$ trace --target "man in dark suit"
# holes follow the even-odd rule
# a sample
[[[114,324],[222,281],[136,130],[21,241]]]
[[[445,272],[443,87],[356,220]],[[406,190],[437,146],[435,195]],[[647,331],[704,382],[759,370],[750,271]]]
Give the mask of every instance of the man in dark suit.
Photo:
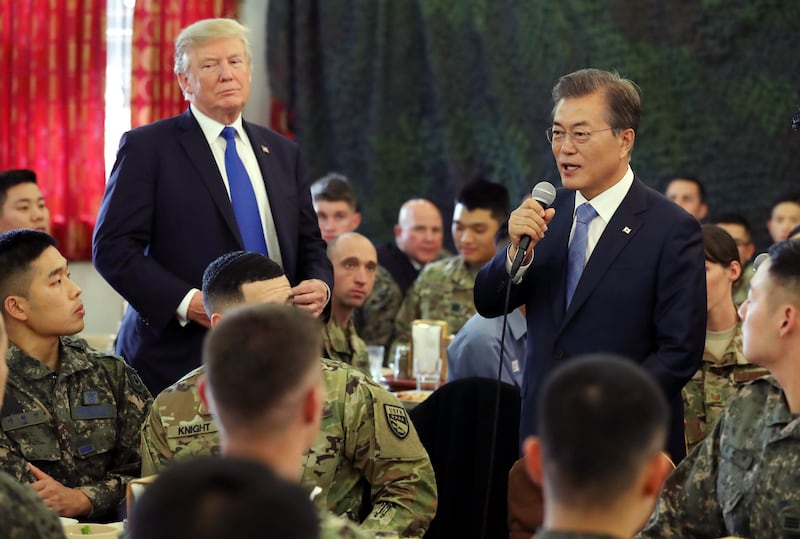
[[[296,145],[268,129],[243,121],[241,113],[249,95],[252,57],[245,27],[231,19],[209,19],[192,24],[181,32],[176,41],[175,72],[190,107],[184,114],[135,129],[123,136],[98,217],[93,244],[94,263],[99,272],[130,303],[118,335],[117,352],[127,359],[139,372],[151,392],[157,393],[200,363],[202,339],[209,325],[199,290],[204,269],[213,260],[227,252],[244,249],[262,252],[280,264],[293,286],[294,303],[320,315],[329,300],[333,272],[318,227]]]
[[[505,286],[522,237],[530,235],[532,248],[525,256],[522,268],[514,278],[508,311],[526,304],[528,327],[528,345],[522,392],[521,439],[537,432],[535,404],[541,384],[554,367],[578,355],[589,353],[615,353],[636,361],[652,374],[671,403],[671,428],[667,448],[676,461],[684,456],[683,419],[680,391],[700,364],[704,346],[706,306],[704,259],[701,233],[698,221],[635,177],[628,164],[640,115],[640,97],[635,84],[605,71],[586,69],[563,76],[554,88],[553,127],[547,130],[564,187],[547,211],[530,198],[511,214],[509,224],[510,246],[480,271],[474,289],[476,308],[484,317],[500,316],[504,311]]]
[[[419,274],[420,270],[429,262],[442,258],[443,229],[441,213],[433,203],[426,199],[418,198],[406,201],[400,208],[397,223],[394,227],[395,240],[377,248],[379,264],[386,268],[400,288],[404,296]]]

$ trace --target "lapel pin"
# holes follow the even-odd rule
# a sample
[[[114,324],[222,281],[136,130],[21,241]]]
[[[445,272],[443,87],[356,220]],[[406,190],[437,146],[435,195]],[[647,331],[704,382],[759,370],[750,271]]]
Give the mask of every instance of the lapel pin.
[[[261,149],[263,153],[269,154],[270,152],[269,148],[267,146],[263,145],[261,145]]]
[[[629,227],[625,226],[623,229],[623,232],[626,234],[630,234],[631,230]]]

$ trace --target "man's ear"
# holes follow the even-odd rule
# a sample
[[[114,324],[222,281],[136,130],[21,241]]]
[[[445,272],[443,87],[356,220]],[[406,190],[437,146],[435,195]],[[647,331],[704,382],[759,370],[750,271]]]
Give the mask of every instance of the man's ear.
[[[399,224],[395,224],[393,229],[394,233],[394,237],[397,238],[402,234],[402,229],[400,225]]]
[[[355,212],[353,218],[353,222],[354,226],[353,230],[355,231],[360,226],[362,218],[362,216],[360,212]]]
[[[523,449],[526,469],[530,477],[537,485],[543,485],[542,458],[542,451],[541,442],[539,438],[535,436],[531,436],[526,438],[523,444]]]
[[[783,320],[780,328],[779,329],[779,335],[783,337],[787,335],[792,331],[796,329],[799,322],[800,322],[798,310],[798,307],[792,304],[786,304],[783,308]]]
[[[223,314],[215,312],[210,317],[210,323],[212,328],[216,326],[217,322],[218,324],[221,319]]]
[[[666,478],[675,468],[674,464],[665,452],[660,452],[652,458],[645,468],[645,479],[643,487],[643,494],[648,497],[657,498],[661,491]]]
[[[25,299],[20,296],[12,296],[14,295],[5,297],[3,304],[4,313],[16,320],[21,321],[28,321],[27,306]]]

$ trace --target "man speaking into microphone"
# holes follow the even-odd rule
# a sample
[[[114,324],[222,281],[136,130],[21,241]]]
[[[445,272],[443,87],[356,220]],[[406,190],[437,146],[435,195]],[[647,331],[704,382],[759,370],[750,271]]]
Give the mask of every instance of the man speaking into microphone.
[[[509,222],[510,245],[479,272],[474,289],[475,306],[482,316],[493,317],[504,314],[509,272],[521,241],[528,235],[531,243],[511,284],[509,311],[526,304],[528,339],[522,390],[521,440],[537,432],[535,403],[545,377],[559,365],[585,353],[617,353],[640,364],[655,378],[671,404],[672,417],[667,449],[676,462],[685,456],[681,389],[700,365],[704,347],[706,318],[705,264],[700,227],[696,219],[638,179],[628,164],[640,120],[641,102],[637,85],[617,74],[595,69],[583,69],[561,77],[553,89],[553,124],[546,130],[564,187],[558,191],[555,201],[545,210],[535,199],[528,199],[512,213]]]

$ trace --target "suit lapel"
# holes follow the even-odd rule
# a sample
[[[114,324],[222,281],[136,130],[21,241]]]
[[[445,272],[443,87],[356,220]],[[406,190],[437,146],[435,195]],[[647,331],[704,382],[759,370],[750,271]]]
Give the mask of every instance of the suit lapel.
[[[223,219],[241,247],[245,248],[243,243],[230,200],[218,167],[207,141],[199,125],[188,109],[181,117],[179,124],[182,131],[179,135],[179,140],[202,182],[222,215]]]
[[[586,265],[566,313],[562,326],[566,325],[600,282],[627,243],[637,234],[642,225],[643,214],[646,210],[645,188],[636,178],[629,191],[607,225],[589,259]]]

